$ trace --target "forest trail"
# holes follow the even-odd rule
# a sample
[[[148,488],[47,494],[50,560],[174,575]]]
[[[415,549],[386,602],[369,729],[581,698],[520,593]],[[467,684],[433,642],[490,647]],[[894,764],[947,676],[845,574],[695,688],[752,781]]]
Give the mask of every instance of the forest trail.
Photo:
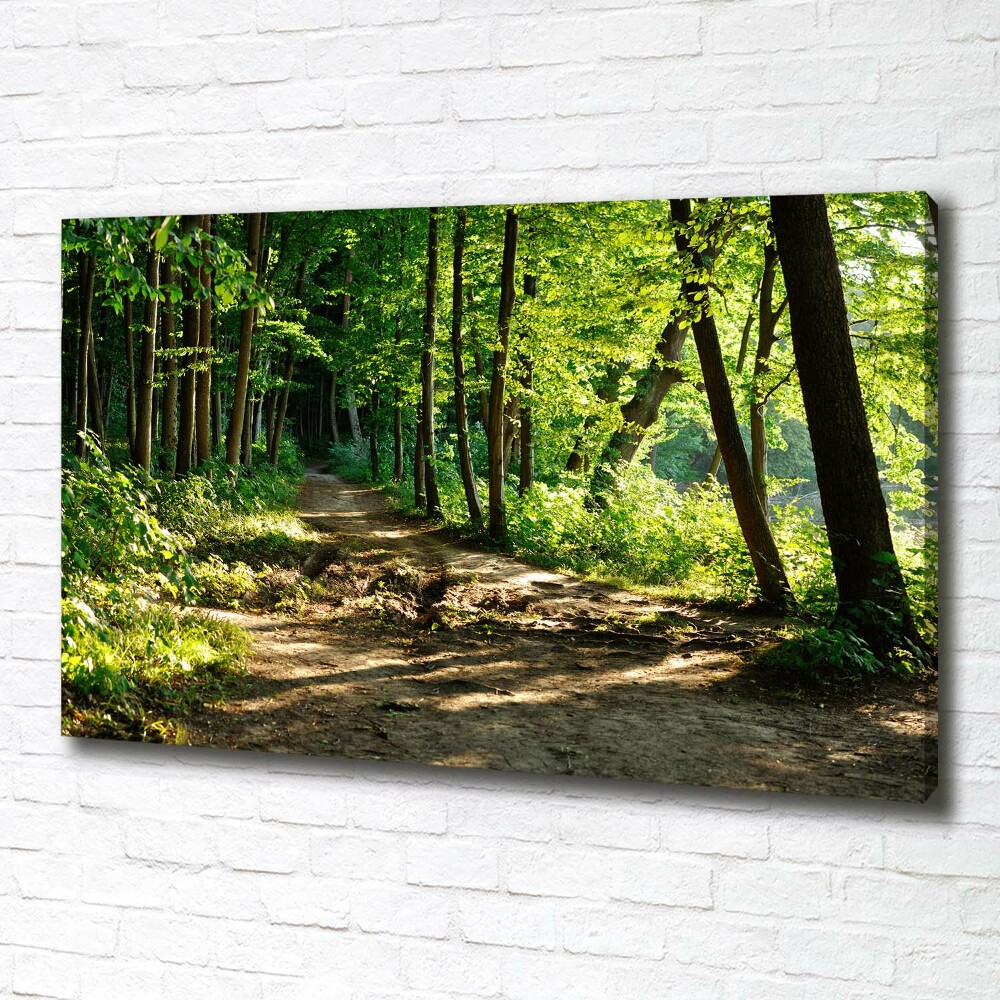
[[[934,784],[936,713],[923,692],[907,685],[866,703],[823,704],[804,698],[776,697],[760,689],[739,656],[776,622],[756,616],[665,604],[641,595],[541,569],[454,538],[431,523],[391,513],[382,492],[310,469],[300,495],[301,517],[323,536],[304,569],[322,583],[326,595],[312,600],[301,615],[214,612],[243,626],[254,640],[249,682],[242,695],[205,709],[185,723],[187,741],[197,745],[557,774],[922,801]]]

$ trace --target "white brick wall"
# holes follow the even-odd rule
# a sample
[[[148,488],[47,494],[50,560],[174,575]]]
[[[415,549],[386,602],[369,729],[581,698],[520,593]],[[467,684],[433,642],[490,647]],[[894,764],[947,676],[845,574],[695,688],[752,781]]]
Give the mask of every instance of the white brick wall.
[[[995,0],[228,0],[31,2],[0,3],[0,995],[69,998],[532,998],[564,997],[801,998],[994,998],[1000,978],[1000,397],[998,156],[1000,7]],[[928,805],[909,806],[69,741],[58,736],[58,237],[60,216],[164,211],[241,210],[925,187],[942,205],[943,644],[941,788]]]

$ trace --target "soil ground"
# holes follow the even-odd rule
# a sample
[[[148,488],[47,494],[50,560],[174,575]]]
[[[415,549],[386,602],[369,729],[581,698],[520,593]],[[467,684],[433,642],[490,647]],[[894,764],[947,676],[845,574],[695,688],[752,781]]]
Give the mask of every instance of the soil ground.
[[[456,539],[428,522],[391,513],[381,492],[311,470],[301,493],[301,516],[323,536],[304,570],[319,583],[301,615],[218,612],[250,632],[254,648],[247,687],[239,696],[204,710],[186,722],[187,741],[197,745],[544,773],[922,801],[936,784],[936,716],[933,689],[918,683],[889,685],[876,694],[823,696],[771,690],[746,664],[745,652],[766,639],[780,622],[754,615],[658,602],[650,597],[551,572]]]

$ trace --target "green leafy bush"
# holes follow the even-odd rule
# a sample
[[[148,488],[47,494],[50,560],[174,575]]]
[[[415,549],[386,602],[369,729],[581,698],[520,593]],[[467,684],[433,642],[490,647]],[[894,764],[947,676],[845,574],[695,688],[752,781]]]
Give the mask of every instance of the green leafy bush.
[[[864,641],[850,629],[818,626],[803,630],[760,654],[755,661],[758,668],[777,674],[786,676],[795,681],[813,684],[861,680],[885,672],[886,668]]]

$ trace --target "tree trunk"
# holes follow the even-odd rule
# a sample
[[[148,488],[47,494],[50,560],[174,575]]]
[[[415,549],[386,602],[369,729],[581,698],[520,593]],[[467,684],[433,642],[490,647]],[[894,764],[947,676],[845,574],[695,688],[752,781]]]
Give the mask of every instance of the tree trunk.
[[[854,623],[876,652],[884,652],[890,640],[884,622],[874,622],[873,606],[889,609],[897,618],[900,633],[915,640],[915,632],[894,547],[854,359],[842,281],[823,196],[784,196],[771,198],[773,226],[787,293],[791,333],[839,596],[839,615]]]
[[[508,538],[504,492],[504,469],[503,465],[506,376],[511,320],[516,294],[515,275],[518,229],[518,216],[514,208],[506,211],[503,256],[501,274],[501,289],[498,320],[498,339],[493,354],[488,430],[489,532],[490,538],[501,544],[507,544]]]
[[[421,423],[427,515],[431,517],[441,517],[441,508],[436,474],[435,459],[434,383],[435,350],[437,321],[438,235],[439,209],[432,207],[429,211],[428,240],[425,287],[425,305],[423,325],[423,350],[421,360],[422,419]]]
[[[379,395],[378,391],[373,391],[369,411],[369,443],[370,471],[372,482],[377,483],[380,478],[380,463],[378,445],[378,423]]]
[[[424,448],[423,423],[423,406],[422,399],[417,400],[415,415],[416,419],[413,472],[414,490],[414,505],[418,508],[426,507]]]
[[[331,372],[330,402],[331,437],[334,444],[340,444],[341,441],[338,418],[337,391],[338,389],[338,376],[336,372]]]
[[[88,372],[89,384],[88,395],[91,414],[91,422],[96,439],[103,449],[105,443],[105,432],[103,412],[103,396],[98,375],[96,353],[96,344],[92,323],[91,326],[88,350]]]
[[[123,326],[126,364],[127,370],[126,427],[127,440],[130,453],[134,448],[136,416],[136,387],[133,330],[133,302],[130,296],[125,296],[123,302]]]
[[[534,482],[534,447],[532,417],[533,359],[525,353],[521,378],[521,392],[519,414],[519,477],[518,494],[523,497]],[[527,273],[524,278],[524,293],[527,298],[535,299],[537,293],[537,275]]]
[[[474,327],[472,327],[470,337],[473,350],[473,358],[477,379],[481,385],[478,393],[480,409],[480,423],[484,430],[488,427],[489,417],[489,394],[485,374],[485,367],[482,349]],[[471,307],[474,303],[474,295],[473,288],[469,284],[466,294],[466,302]]]
[[[155,294],[159,281],[159,254],[150,240],[147,260],[146,281],[154,293],[145,301],[138,386],[135,443],[133,454],[133,463],[148,472],[150,468],[152,441],[152,413],[158,302]]]
[[[705,384],[714,428],[726,467],[732,497],[740,527],[748,548],[763,601],[778,610],[784,610],[791,603],[791,591],[766,516],[755,489],[749,461],[740,431],[714,319],[708,312],[708,285],[704,280],[686,273],[682,285],[682,296],[687,305]],[[693,254],[684,227],[690,218],[690,201],[671,200],[671,212],[675,226],[675,242],[686,271],[690,266]],[[699,253],[704,261],[708,252],[703,250]]]
[[[254,307],[248,305],[241,313],[241,331],[237,365],[233,386],[233,397],[229,424],[226,441],[226,461],[231,467],[239,464],[245,414],[255,313]],[[259,265],[261,235],[263,218],[261,213],[249,213],[246,218],[246,225],[248,252],[248,272],[256,273]]]
[[[191,273],[190,262],[183,274],[182,341],[184,350],[180,366],[179,417],[178,446],[175,467],[178,475],[186,475],[191,469],[195,430],[195,411],[197,378],[196,367],[199,359],[200,339],[200,311],[195,289],[200,283],[200,272]],[[200,216],[183,216],[182,223],[184,234],[193,238],[200,227],[202,220]]]
[[[88,383],[89,358],[92,339],[92,323],[94,290],[96,263],[94,254],[80,253],[80,335],[78,341],[76,389],[76,431],[75,454],[82,459],[87,453]]]
[[[211,417],[212,361],[212,272],[208,266],[203,265],[200,274],[203,296],[199,311],[199,338],[198,369],[196,379],[195,420],[195,435],[197,462],[200,465],[210,460],[212,455],[211,432],[210,422]],[[205,217],[204,230],[211,237],[211,215]]]
[[[469,441],[464,359],[463,355],[462,332],[464,298],[463,293],[463,262],[466,224],[467,218],[464,210],[459,210],[456,216],[454,235],[451,342],[454,368],[454,391],[457,441],[461,474],[470,520],[474,525],[482,522],[483,514],[475,477]]]
[[[289,393],[294,367],[294,348],[290,345],[286,352],[282,386],[273,425],[269,447],[269,460],[273,466],[277,466],[280,445],[287,408]]]
[[[662,402],[669,390],[683,378],[679,365],[686,337],[686,330],[679,327],[676,320],[671,320],[665,327],[656,345],[654,357],[638,380],[632,398],[621,406],[621,427],[614,432],[602,451],[594,478],[594,494],[600,494],[606,488],[609,471],[617,464],[626,465],[633,460],[649,427],[657,420]]]
[[[778,338],[775,333],[776,327],[785,306],[784,302],[780,303],[777,309],[773,309],[773,287],[778,255],[772,239],[770,237],[764,248],[764,265],[759,294],[759,330],[750,395],[751,462],[755,485],[762,505],[767,511],[768,499],[766,484],[767,468],[767,448],[765,419],[768,396],[761,393],[761,381],[769,366],[770,353]]]
[[[402,427],[402,388],[397,384],[394,389],[393,404],[393,472],[392,476],[394,483],[402,481],[404,474],[404,457]],[[402,337],[400,320],[397,315],[395,329],[395,335],[396,353],[399,354],[399,347]]]
[[[743,327],[736,369],[737,374],[743,374],[749,343],[749,338],[755,316],[755,311],[752,304]],[[719,470],[722,463],[722,453],[717,443],[705,481],[706,485],[717,480]],[[760,282],[756,294],[759,299]],[[750,462],[753,466],[753,458]]]
[[[163,365],[165,378],[161,408],[161,444],[160,467],[163,472],[173,474],[175,468],[178,437],[177,414],[178,387],[177,372],[177,357],[173,353],[176,347],[175,338],[173,305],[165,300],[161,313],[161,332],[163,348],[166,352]],[[173,280],[172,264],[165,258],[161,263],[160,280],[162,285],[170,285]]]

